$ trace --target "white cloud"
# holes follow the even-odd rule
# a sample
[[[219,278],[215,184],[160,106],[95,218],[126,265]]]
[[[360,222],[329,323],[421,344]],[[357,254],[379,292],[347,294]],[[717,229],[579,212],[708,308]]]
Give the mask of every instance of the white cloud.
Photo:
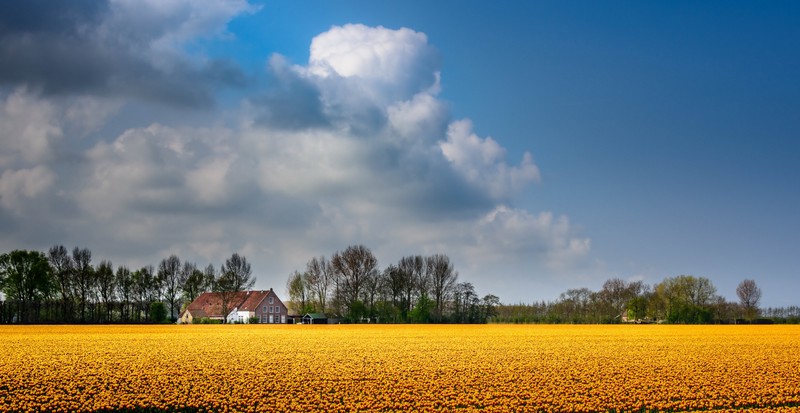
[[[370,179],[364,164],[369,157],[369,146],[360,143],[350,137],[330,131],[317,129],[295,132],[276,131],[267,129],[254,129],[246,131],[244,144],[251,148],[259,169],[258,181],[263,191],[270,193],[278,193],[291,196],[309,196],[346,190],[346,188]]]
[[[420,141],[426,143],[433,142],[444,133],[449,115],[445,104],[430,93],[419,93],[410,100],[396,102],[387,108],[389,124],[393,137],[398,138],[402,144],[413,144]]]
[[[19,214],[24,214],[29,203],[39,197],[47,193],[53,186],[56,180],[55,174],[48,168],[44,166],[37,166],[29,169],[11,170],[4,171],[0,177],[0,205]]]
[[[63,137],[63,133],[60,123],[56,118],[57,110],[50,102],[38,99],[27,92],[23,87],[7,96],[0,106],[0,162],[0,168],[5,168],[18,163],[35,164],[50,161],[53,155],[53,143]]]
[[[475,249],[473,253],[478,255],[503,257],[507,253],[519,254],[542,263],[552,269],[563,269],[575,264],[584,259],[590,250],[590,239],[576,236],[568,218],[563,215],[556,218],[550,211],[533,214],[525,210],[516,209],[500,204],[482,217],[475,226]]]
[[[144,128],[128,129],[111,143],[100,142],[87,152],[88,170],[87,182],[79,198],[84,208],[102,216],[111,216],[129,208],[156,211],[202,210],[235,204],[243,198],[252,182],[251,174],[246,165],[239,168],[239,150],[229,131],[222,129],[182,128],[178,129],[156,124]]]
[[[418,93],[425,92],[432,94],[439,93],[439,63],[438,52],[428,44],[424,34],[405,28],[394,30],[381,27],[370,27],[358,24],[350,24],[342,26],[336,26],[312,39],[308,67],[295,67],[296,71],[318,87],[320,100],[327,115],[340,129],[369,134],[384,126],[387,108],[394,103],[413,99]]]
[[[452,122],[448,128],[446,141],[442,141],[438,144],[444,156],[464,177],[468,181],[488,191],[494,199],[504,199],[531,182],[539,182],[540,176],[538,167],[533,163],[531,155],[526,152],[519,167],[509,166],[505,163],[505,150],[491,137],[481,138],[472,132],[472,123],[468,119]]]
[[[382,86],[402,92],[412,91],[411,95],[405,95],[405,99],[418,91],[433,87],[438,79],[436,51],[428,44],[426,35],[406,28],[395,30],[388,29],[381,26],[371,27],[359,24],[349,24],[342,26],[335,26],[314,38],[311,44],[308,70],[311,74],[325,78],[335,76],[343,78],[356,78],[362,85],[373,85],[373,81]]]

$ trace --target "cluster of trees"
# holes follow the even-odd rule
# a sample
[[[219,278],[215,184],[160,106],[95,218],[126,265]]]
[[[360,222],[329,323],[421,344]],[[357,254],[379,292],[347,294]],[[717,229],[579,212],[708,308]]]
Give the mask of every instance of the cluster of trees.
[[[719,295],[710,279],[689,275],[674,276],[652,286],[639,281],[628,282],[617,278],[607,280],[599,291],[593,291],[587,288],[571,289],[561,293],[557,301],[498,306],[496,321],[515,323],[615,323],[625,320],[630,321],[682,323],[717,323],[756,322],[762,316],[759,304],[762,293],[755,281],[748,279],[741,282],[737,289],[738,302],[730,302]],[[796,309],[770,310],[770,317],[782,313],[783,319],[772,318],[768,321],[796,321],[800,313]]]
[[[499,298],[490,294],[480,298],[471,282],[458,282],[458,274],[448,256],[440,254],[426,256],[416,255],[403,257],[396,263],[381,270],[371,250],[361,244],[334,253],[328,260],[325,256],[313,257],[308,261],[304,272],[296,271],[287,279],[290,312],[301,314],[312,312],[323,313],[352,322],[369,321],[400,323],[408,322],[427,323],[483,323],[494,315],[494,310],[499,304]]]
[[[201,270],[194,262],[182,262],[175,254],[163,259],[156,268],[149,264],[133,271],[125,266],[114,267],[110,261],[102,260],[96,265],[92,265],[92,254],[89,249],[76,247],[70,252],[62,245],[55,245],[46,254],[38,251],[15,250],[0,256],[0,287],[6,298],[0,302],[0,323],[63,323],[160,322],[175,319],[181,308],[206,291],[219,291],[224,300],[239,291],[251,288],[255,281],[250,266],[245,257],[234,253],[218,270],[211,264]]]

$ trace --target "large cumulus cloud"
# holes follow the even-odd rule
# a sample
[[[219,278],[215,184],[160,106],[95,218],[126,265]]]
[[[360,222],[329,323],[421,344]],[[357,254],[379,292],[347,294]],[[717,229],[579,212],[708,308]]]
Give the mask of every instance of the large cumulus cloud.
[[[173,252],[200,263],[219,262],[235,250],[253,259],[262,287],[281,286],[290,270],[302,267],[308,258],[361,242],[373,248],[384,266],[406,254],[445,252],[455,259],[463,276],[485,290],[490,290],[499,267],[511,280],[533,280],[536,274],[564,271],[584,265],[590,249],[590,239],[579,236],[567,217],[545,212],[533,213],[512,205],[520,192],[541,179],[530,152],[510,161],[499,140],[475,134],[470,119],[454,119],[440,95],[440,56],[424,34],[413,30],[350,25],[334,27],[312,39],[308,63],[296,64],[279,55],[265,56],[266,86],[243,98],[240,104],[202,125],[131,120],[115,131],[107,117],[127,118],[130,99],[151,99],[178,102],[211,99],[220,82],[206,75],[214,59],[190,53],[186,46],[200,38],[224,35],[227,20],[252,9],[244,2],[153,2],[134,7],[122,0],[103,4],[72,2],[59,25],[43,25],[40,20],[0,25],[0,58],[21,47],[31,54],[0,73],[0,84],[7,84],[0,107],[0,226],[11,234],[0,240],[2,248],[47,247],[53,243],[88,245],[120,264],[143,265]],[[62,33],[52,48],[83,45],[87,59],[100,65],[82,81],[67,79],[44,68],[58,53],[26,49],[55,38],[53,31]],[[13,236],[31,228],[36,230],[24,246]],[[98,108],[98,112],[74,110],[76,101]],[[90,63],[66,61],[77,71]],[[103,112],[97,103],[110,101],[116,102]],[[93,140],[81,139],[89,130],[97,131]],[[24,75],[23,67],[39,68]],[[120,21],[123,12],[134,18]]]
[[[224,1],[158,1],[146,2],[123,0],[89,1],[62,1],[33,0],[22,2],[0,2],[0,62],[0,85],[26,85],[47,95],[62,95],[76,93],[132,97],[173,105],[190,106],[211,105],[214,99],[214,87],[221,84],[242,85],[246,76],[232,63],[218,59],[195,59],[182,51],[186,45],[202,36],[218,36],[223,34],[227,23],[233,16],[253,10],[244,0]]]

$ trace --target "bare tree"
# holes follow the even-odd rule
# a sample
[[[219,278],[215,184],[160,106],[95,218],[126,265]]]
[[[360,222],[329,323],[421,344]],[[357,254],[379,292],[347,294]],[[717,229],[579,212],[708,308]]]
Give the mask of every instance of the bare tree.
[[[50,248],[48,254],[48,260],[52,269],[54,278],[56,282],[56,288],[60,296],[62,317],[66,321],[72,321],[74,315],[73,312],[72,276],[74,269],[73,262],[67,249],[62,245],[57,245]]]
[[[397,315],[404,319],[406,314],[403,310],[408,308],[408,305],[404,305],[405,295],[405,280],[404,275],[398,267],[399,266],[391,265],[385,269],[383,274],[384,286],[394,308],[399,311],[399,314],[395,313],[393,321],[398,322]]]
[[[592,291],[587,288],[574,288],[566,291],[560,294],[559,299],[555,305],[558,311],[563,318],[563,322],[576,322],[585,321],[588,317],[589,309],[592,295]]]
[[[97,267],[95,276],[97,284],[96,286],[105,310],[105,321],[107,322],[111,321],[112,311],[112,306],[116,296],[115,285],[115,279],[112,262],[103,259]]]
[[[419,273],[423,272],[424,262],[421,256],[407,256],[401,258],[397,265],[398,273],[398,280],[404,293],[402,302],[403,306],[401,313],[405,318],[414,306],[414,296],[416,292],[419,297],[418,288]]]
[[[94,279],[93,274],[94,270],[91,264],[91,251],[86,248],[81,249],[76,246],[72,252],[72,260],[74,265],[73,278],[72,284],[78,296],[82,323],[86,321],[86,308],[89,297],[94,287],[93,283]]]
[[[628,285],[624,280],[617,278],[613,278],[604,282],[604,283],[600,292],[600,298],[604,305],[605,316],[612,320],[618,320],[621,315],[630,296],[629,292]]]
[[[477,294],[472,284],[468,282],[457,283],[455,288],[454,297],[455,310],[454,313],[454,321],[462,323],[474,323],[478,321],[480,309],[479,311],[480,302]]]
[[[413,277],[414,281],[415,295],[418,299],[423,296],[430,297],[431,281],[430,275],[426,266],[425,258],[420,255],[412,256],[413,267]]]
[[[434,303],[434,322],[441,322],[443,318],[443,307],[445,302],[449,299],[453,292],[459,274],[454,270],[454,266],[446,255],[436,254],[426,258],[426,272],[429,276]]]
[[[171,321],[175,316],[175,309],[178,297],[181,290],[180,276],[181,278],[181,263],[179,258],[173,254],[161,261],[159,265],[158,274],[158,278],[161,282],[165,299],[169,306],[169,317]]]
[[[209,286],[205,283],[207,279],[205,274],[197,268],[197,266],[193,263],[186,261],[184,263],[180,274],[179,281],[182,298],[185,306],[192,302],[203,292],[207,290]],[[211,266],[212,272],[213,270],[213,266]]]
[[[754,280],[750,279],[745,279],[737,287],[736,292],[747,320],[751,321],[758,317],[759,313],[759,309],[758,305],[761,298],[762,292],[760,288],[756,284]]]
[[[116,278],[115,282],[117,291],[117,296],[121,302],[120,309],[121,317],[122,321],[129,321],[130,317],[130,312],[131,302],[133,298],[134,288],[132,275],[129,269],[124,266],[118,266],[116,273]]]
[[[133,290],[136,303],[136,317],[138,321],[143,312],[147,320],[149,320],[149,308],[150,304],[158,299],[160,289],[159,280],[154,274],[154,269],[152,265],[147,265],[136,271],[132,275]]]
[[[375,316],[375,300],[379,293],[380,285],[380,274],[376,268],[374,270],[366,274],[362,296],[362,300],[366,306],[369,318]]]
[[[377,260],[369,249],[362,245],[348,247],[344,252],[336,252],[331,259],[331,263],[335,273],[339,279],[339,288],[348,312],[353,317],[352,310],[361,297],[362,292],[368,277],[374,274],[377,270]]]
[[[301,273],[295,270],[289,277],[287,281],[287,289],[290,300],[290,304],[294,313],[300,315],[310,312],[309,299],[310,293],[307,273]]]
[[[307,264],[306,268],[307,280],[312,294],[317,304],[316,306],[317,310],[324,313],[327,308],[327,302],[328,290],[332,283],[334,275],[332,265],[324,256],[312,258]]]
[[[216,273],[216,269],[213,264],[209,263],[205,269],[203,273],[204,281],[203,283],[204,287],[204,292],[213,290],[213,287],[217,277]]]
[[[234,253],[221,267],[219,276],[214,283],[214,291],[219,293],[222,302],[223,322],[227,323],[227,317],[231,310],[231,301],[240,292],[252,288],[255,282],[255,277],[251,278],[252,274],[251,267],[244,256]]]

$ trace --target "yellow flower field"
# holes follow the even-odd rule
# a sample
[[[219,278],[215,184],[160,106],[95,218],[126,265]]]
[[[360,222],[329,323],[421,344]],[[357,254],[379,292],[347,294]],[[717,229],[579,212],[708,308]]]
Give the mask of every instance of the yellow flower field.
[[[640,325],[603,326],[485,325],[461,326],[358,325],[354,326],[170,325],[166,326],[0,326],[0,411],[86,411],[109,410],[251,411],[256,412],[314,411],[337,412],[370,411],[561,411],[582,412],[633,411],[733,411],[743,408],[764,412],[800,411],[800,326],[686,326]]]

